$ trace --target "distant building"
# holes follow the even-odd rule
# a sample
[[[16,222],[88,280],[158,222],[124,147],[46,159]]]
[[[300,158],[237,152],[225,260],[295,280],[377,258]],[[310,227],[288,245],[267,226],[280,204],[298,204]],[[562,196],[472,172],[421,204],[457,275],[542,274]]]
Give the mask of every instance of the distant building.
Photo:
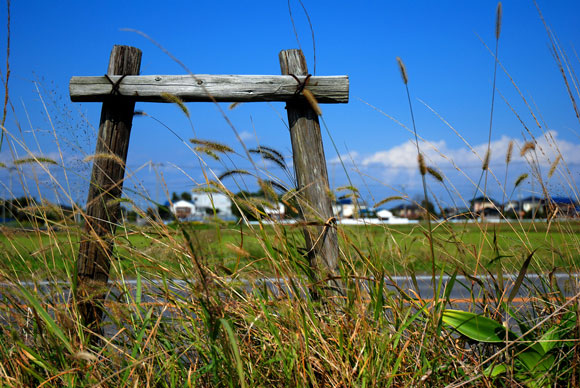
[[[342,198],[338,200],[333,208],[335,215],[340,218],[355,218],[355,205],[353,202],[352,198],[348,197],[346,198]]]
[[[188,201],[182,200],[173,203],[170,209],[173,214],[180,220],[186,220],[190,219],[195,216],[196,210],[196,206],[192,203]]]
[[[381,220],[388,220],[393,218],[394,216],[394,215],[391,211],[384,209],[380,209],[376,211],[376,216]]]
[[[443,209],[442,213],[442,217],[446,218],[471,218],[471,212],[468,208],[464,207],[461,208],[457,207],[448,207]]]
[[[264,207],[264,211],[269,218],[276,220],[280,220],[284,219],[285,213],[285,205],[282,203],[277,203],[277,207]]]
[[[404,203],[391,209],[391,212],[398,217],[407,218],[413,220],[422,218],[425,214],[425,210],[421,207],[415,203]]]
[[[195,218],[204,218],[208,216],[213,216],[214,212],[220,219],[230,219],[234,217],[231,209],[232,205],[232,202],[228,196],[222,193],[194,192],[192,194],[192,202],[195,204],[196,210]]]
[[[474,199],[470,201],[471,203],[471,208],[472,212],[478,215],[484,211],[486,209],[494,209],[496,213],[497,211],[498,206],[494,200],[488,197],[481,196]]]
[[[511,200],[503,204],[503,211],[504,215],[508,218],[522,218],[524,214],[523,210],[521,209],[521,205],[519,201]]]
[[[547,203],[548,209],[553,216],[558,217],[578,218],[580,215],[580,207],[573,199],[565,197],[551,197]]]
[[[525,214],[531,213],[534,215],[545,215],[544,205],[545,207],[545,201],[543,198],[535,196],[529,196],[519,201],[520,203],[520,210]]]

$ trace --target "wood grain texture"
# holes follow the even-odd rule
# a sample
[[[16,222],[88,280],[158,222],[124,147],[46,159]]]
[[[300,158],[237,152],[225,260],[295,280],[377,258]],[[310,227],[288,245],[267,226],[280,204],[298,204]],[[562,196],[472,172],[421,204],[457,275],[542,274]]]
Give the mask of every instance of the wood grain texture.
[[[124,175],[135,102],[122,98],[110,96],[103,103],[95,154],[86,208],[86,221],[77,259],[77,267],[79,310],[88,326],[99,322],[102,314],[98,305],[103,296],[101,289],[108,281],[113,245],[113,239],[118,221],[120,209],[118,200],[122,194]],[[108,74],[139,74],[142,52],[137,48],[125,46],[114,46],[109,60]]]
[[[306,227],[304,231],[310,263],[320,279],[332,278],[339,275],[338,260],[339,248],[336,228],[334,223],[330,222],[333,218],[333,212],[326,163],[318,117],[309,104],[301,100],[295,100],[287,103],[287,112],[290,129],[294,166],[298,187],[298,192],[302,194],[302,199],[300,207],[306,222],[318,222],[318,226]],[[308,71],[303,53],[299,50],[283,50],[279,55],[281,70],[283,74],[306,75]],[[332,280],[327,283],[342,295],[343,289],[340,280]]]
[[[286,75],[281,76],[277,75],[152,75],[148,76],[126,76],[119,84],[119,91],[121,95],[129,97],[135,101],[150,102],[168,102],[161,94],[166,93],[177,96],[185,102],[242,102],[281,101],[285,102],[295,99],[298,82],[292,76]],[[112,87],[111,80],[115,83],[122,77],[110,76],[111,82],[105,77],[72,77],[69,86],[70,97],[73,102],[96,102],[103,101],[111,95]],[[322,77],[310,77],[307,87],[313,94],[319,103],[347,103],[349,96],[349,80],[347,76],[324,76]],[[299,79],[303,81],[306,77],[302,75]]]

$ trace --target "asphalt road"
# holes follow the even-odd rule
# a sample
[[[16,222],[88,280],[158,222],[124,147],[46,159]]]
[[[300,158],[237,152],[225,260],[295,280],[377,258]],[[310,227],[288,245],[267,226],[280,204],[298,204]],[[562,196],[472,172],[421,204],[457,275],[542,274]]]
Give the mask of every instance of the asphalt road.
[[[494,284],[498,283],[489,276],[467,277],[459,274],[455,279],[449,296],[452,301],[465,302],[483,298],[485,294],[495,294]],[[404,292],[412,298],[428,300],[433,298],[432,276],[416,276],[415,279],[407,276],[397,276],[385,279],[385,287],[392,292]],[[252,288],[267,289],[274,295],[279,296],[286,294],[290,297],[296,296],[286,279],[266,278],[251,282],[236,280],[231,281],[238,283],[240,288],[248,290]],[[20,282],[19,285],[35,289],[54,303],[65,303],[69,298],[69,284],[62,282],[56,288],[53,282]],[[513,300],[523,302],[533,294],[538,294],[534,288],[542,293],[554,292],[547,283],[547,276],[542,275],[528,274]],[[572,297],[580,293],[580,274],[554,274],[553,279],[566,297]],[[144,281],[143,288],[142,302],[148,303],[155,302],[162,302],[158,299],[164,294],[162,283],[158,282],[153,283]],[[167,280],[169,291],[187,299],[190,286],[182,280]],[[505,296],[509,295],[517,274],[504,274]],[[0,283],[0,303],[8,289],[19,287],[14,283]],[[125,280],[127,290],[135,296],[137,285],[137,280]],[[114,283],[110,283],[110,290],[113,299],[118,299],[122,291]],[[436,282],[441,281],[442,290],[450,284],[451,277],[446,275],[441,278],[436,277]],[[306,293],[306,287],[304,283],[296,282],[299,286],[299,293]],[[359,286],[368,288],[369,284],[368,280],[360,279]]]

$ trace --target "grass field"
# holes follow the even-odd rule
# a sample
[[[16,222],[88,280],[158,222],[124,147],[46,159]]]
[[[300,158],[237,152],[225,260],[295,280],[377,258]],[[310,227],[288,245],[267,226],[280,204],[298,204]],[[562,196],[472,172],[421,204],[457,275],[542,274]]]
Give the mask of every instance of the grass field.
[[[235,152],[230,146],[192,138],[191,160],[198,162],[206,180],[201,185],[184,172],[184,181],[206,192],[218,191],[234,201],[239,211],[261,220],[257,223],[163,224],[154,213],[157,205],[146,192],[129,191],[152,208],[143,208],[127,197],[97,195],[100,217],[78,205],[68,177],[81,174],[60,147],[56,128],[51,128],[59,151],[57,159],[38,155],[26,128],[18,123],[13,129],[3,127],[11,104],[7,70],[2,135],[14,159],[0,164],[22,187],[26,201],[10,207],[21,221],[0,230],[0,386],[14,387],[376,387],[580,387],[580,285],[573,276],[565,295],[552,274],[580,272],[580,223],[578,217],[558,220],[560,209],[546,205],[549,222],[473,223],[439,222],[428,209],[429,199],[436,200],[431,184],[442,185],[449,197],[469,203],[455,188],[455,184],[426,162],[414,121],[409,75],[401,58],[396,57],[411,116],[409,129],[417,147],[405,157],[416,161],[424,198],[405,193],[379,201],[383,205],[392,200],[425,205],[422,223],[397,226],[336,226],[339,248],[324,256],[316,245],[335,227],[331,215],[309,212],[313,201],[303,199],[304,187],[293,185],[295,176],[277,151],[247,150],[243,165],[256,166],[258,156],[283,168],[291,187],[280,186],[269,171],[260,171],[267,179],[236,167],[218,177],[206,169],[205,156],[222,162]],[[494,70],[487,151],[468,148],[482,160],[479,181],[469,178],[469,192],[486,197],[491,184],[508,199],[525,179],[532,180],[541,193],[549,198],[550,188],[559,187],[578,200],[577,172],[564,161],[557,144],[547,143],[557,156],[548,168],[539,161],[545,151],[531,131],[545,134],[547,126],[534,117],[537,128],[528,128],[521,119],[523,140],[519,150],[528,171],[510,183],[507,179],[515,141],[508,142],[505,164],[491,172],[490,161],[498,49],[502,12],[501,2],[496,10]],[[579,93],[574,58],[563,51],[549,27],[545,25],[552,51],[577,117]],[[282,200],[302,210],[311,230],[318,229],[307,245],[300,225],[283,225],[269,218],[264,209]],[[388,278],[392,275],[428,275],[433,298],[424,299],[411,288],[402,289]],[[260,187],[260,196],[235,195],[221,180],[252,179],[237,187]],[[116,211],[121,203],[148,223],[142,227],[117,221]],[[313,118],[320,114],[318,104],[303,82],[304,107]],[[272,276],[281,281],[271,287],[247,287],[240,281]],[[123,166],[120,156],[102,153],[83,156],[85,162],[104,161]],[[346,194],[356,199],[360,191],[350,186],[323,193],[331,200]],[[30,194],[40,194],[49,187],[68,210]],[[537,110],[517,88],[522,103],[509,108],[533,114]],[[194,128],[187,106],[176,96],[168,95],[166,100],[175,103]],[[83,255],[77,272],[78,250],[82,243],[90,242],[93,255]],[[470,294],[460,303],[450,297],[455,287]],[[87,232],[72,220],[89,220],[88,225],[105,224]],[[50,184],[35,173],[43,170]],[[536,285],[526,276],[535,272]],[[102,190],[91,181],[91,191]],[[338,256],[338,264],[328,263]]]
[[[474,273],[501,268],[507,272],[517,272],[529,254],[534,252],[530,271],[546,273],[556,269],[563,272],[574,271],[580,266],[580,222],[553,222],[548,230],[547,223],[521,223],[517,222],[496,224],[442,223],[435,228],[433,236],[436,249],[437,267],[449,273],[459,268],[468,273]],[[248,226],[221,224],[189,224],[185,227],[195,236],[195,246],[198,253],[217,273],[242,277],[271,276],[273,268],[265,262],[267,255],[260,241],[262,237],[278,248],[290,242],[298,248],[305,248],[302,232],[299,226],[263,226],[264,235],[253,233]],[[346,257],[354,258],[355,265],[361,269],[370,262],[376,268],[394,275],[427,274],[430,266],[426,228],[424,224],[393,225],[340,226],[341,246]],[[4,228],[0,237],[0,265],[22,279],[43,278],[44,274],[65,278],[73,269],[81,234],[81,228],[73,226],[66,230],[51,231],[47,230],[29,231]],[[120,228],[115,241],[118,263],[125,276],[134,276],[135,271],[160,266],[176,268],[179,264],[179,256],[186,248],[183,237],[175,225],[164,228],[140,227],[129,225],[125,228]]]

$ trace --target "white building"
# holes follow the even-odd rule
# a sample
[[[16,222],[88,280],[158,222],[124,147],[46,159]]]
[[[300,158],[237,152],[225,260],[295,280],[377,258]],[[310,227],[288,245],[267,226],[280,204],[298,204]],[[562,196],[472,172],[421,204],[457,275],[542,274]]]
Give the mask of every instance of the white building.
[[[206,193],[192,192],[192,201],[195,205],[196,209],[196,217],[214,216],[214,208],[219,218],[225,219],[233,217],[232,210],[231,211],[232,202],[228,196],[222,193]]]
[[[179,219],[182,220],[188,219],[195,216],[196,210],[196,206],[190,202],[184,200],[180,200],[173,203],[170,209],[173,214]]]
[[[271,218],[280,220],[284,218],[285,214],[285,206],[283,203],[279,203],[273,207],[264,207],[264,212]]]

